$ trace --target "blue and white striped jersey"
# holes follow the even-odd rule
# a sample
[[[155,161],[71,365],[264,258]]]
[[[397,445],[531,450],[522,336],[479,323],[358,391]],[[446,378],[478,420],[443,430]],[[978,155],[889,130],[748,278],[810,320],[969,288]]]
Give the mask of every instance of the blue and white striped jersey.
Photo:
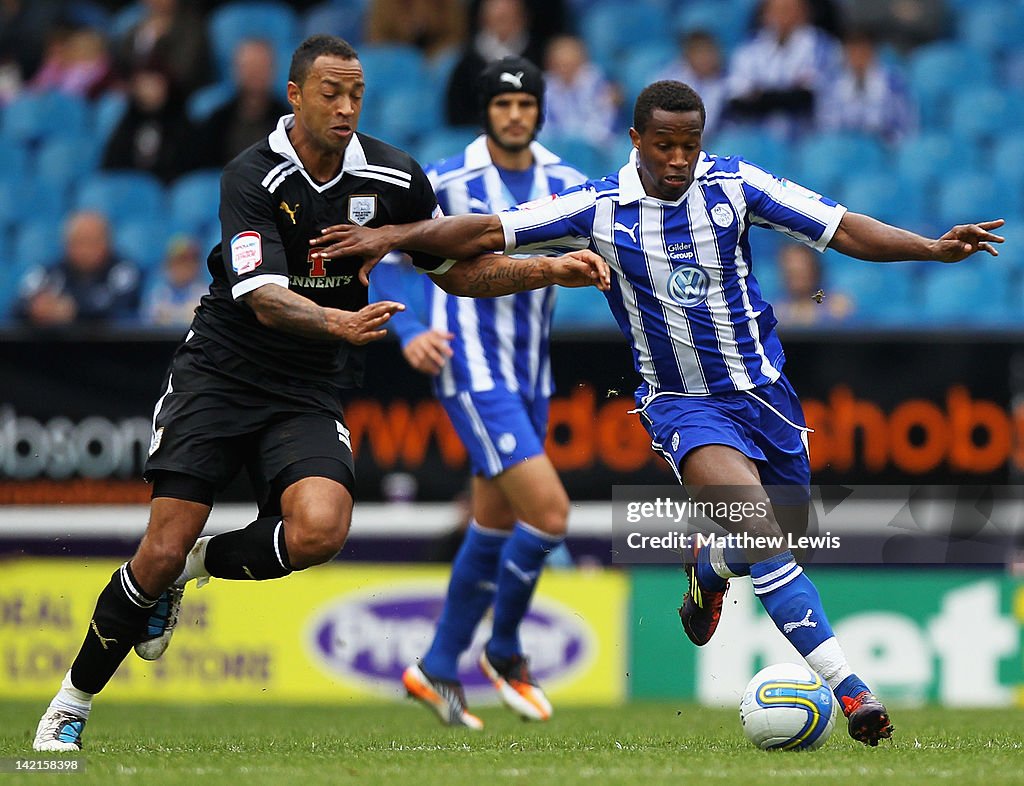
[[[435,381],[438,396],[450,396],[459,391],[485,391],[501,386],[530,398],[550,395],[553,389],[548,348],[551,318],[557,289],[553,287],[494,298],[470,298],[449,295],[424,276],[427,285],[431,327],[455,334],[451,344],[453,355]],[[480,135],[459,155],[430,166],[426,170],[444,214],[495,213],[517,204],[490,158],[485,135]],[[584,182],[587,178],[537,142],[530,146],[535,161],[530,199],[545,197]]]
[[[774,328],[776,320],[753,274],[748,233],[752,225],[777,230],[818,250],[825,250],[847,208],[786,180],[779,179],[740,158],[702,154],[696,165],[694,182],[678,201],[668,202],[646,195],[637,172],[635,153],[617,174],[573,188],[546,202],[501,213],[507,252],[589,247],[607,260],[613,271],[612,286],[606,297],[617,323],[633,348],[635,365],[644,380],[637,393],[640,400],[662,393],[701,395],[747,390],[778,380],[785,358]]]

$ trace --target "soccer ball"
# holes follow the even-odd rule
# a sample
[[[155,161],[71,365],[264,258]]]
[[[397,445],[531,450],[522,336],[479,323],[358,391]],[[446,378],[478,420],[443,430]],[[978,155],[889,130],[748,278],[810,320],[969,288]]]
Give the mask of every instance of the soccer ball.
[[[748,684],[740,704],[740,717],[745,734],[752,743],[763,750],[775,749],[788,750],[819,748],[828,739],[834,727],[836,703],[828,685],[824,684],[819,675],[803,665],[781,663],[766,667],[757,673]]]

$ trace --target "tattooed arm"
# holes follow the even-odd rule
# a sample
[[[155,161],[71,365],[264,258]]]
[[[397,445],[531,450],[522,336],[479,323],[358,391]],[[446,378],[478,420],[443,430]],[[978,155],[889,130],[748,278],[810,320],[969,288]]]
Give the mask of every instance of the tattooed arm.
[[[554,284],[570,287],[596,286],[601,289],[607,289],[609,275],[607,266],[601,257],[586,249],[557,257],[538,257],[518,258],[497,254],[488,254],[456,262],[445,273],[431,276],[441,288],[453,295],[473,297],[492,297],[541,288]]]
[[[243,299],[253,310],[260,323],[267,327],[303,337],[323,340],[342,339],[353,344],[360,345],[385,337],[386,331],[383,327],[393,313],[404,310],[404,305],[389,300],[370,304],[357,312],[352,312],[320,306],[309,299],[278,285],[266,284],[244,295]]]

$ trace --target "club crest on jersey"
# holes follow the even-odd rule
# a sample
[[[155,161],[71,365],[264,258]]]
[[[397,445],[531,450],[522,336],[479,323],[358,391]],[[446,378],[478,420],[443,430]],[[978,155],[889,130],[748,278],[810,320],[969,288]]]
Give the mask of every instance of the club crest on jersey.
[[[367,195],[355,196],[349,196],[348,209],[348,219],[353,223],[360,226],[364,226],[376,216],[377,208],[377,202],[376,195]]]
[[[235,235],[230,242],[231,261],[232,267],[237,275],[242,275],[252,272],[262,263],[262,245],[260,233],[253,231],[245,231]]]
[[[720,227],[724,228],[728,227],[732,224],[734,215],[732,209],[727,205],[723,203],[719,203],[711,209],[711,216],[714,223]]]
[[[674,270],[668,279],[667,291],[670,298],[677,303],[685,308],[691,308],[704,302],[707,297],[710,279],[707,273],[699,267],[691,265],[682,265]]]

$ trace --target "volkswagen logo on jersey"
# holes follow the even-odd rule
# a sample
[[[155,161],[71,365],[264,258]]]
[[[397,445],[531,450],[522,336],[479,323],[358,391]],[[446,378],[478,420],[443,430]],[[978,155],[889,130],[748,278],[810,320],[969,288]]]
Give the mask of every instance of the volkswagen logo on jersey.
[[[709,285],[709,276],[703,269],[690,265],[682,265],[674,270],[668,279],[667,291],[670,298],[685,308],[694,307],[704,302],[707,296]]]

